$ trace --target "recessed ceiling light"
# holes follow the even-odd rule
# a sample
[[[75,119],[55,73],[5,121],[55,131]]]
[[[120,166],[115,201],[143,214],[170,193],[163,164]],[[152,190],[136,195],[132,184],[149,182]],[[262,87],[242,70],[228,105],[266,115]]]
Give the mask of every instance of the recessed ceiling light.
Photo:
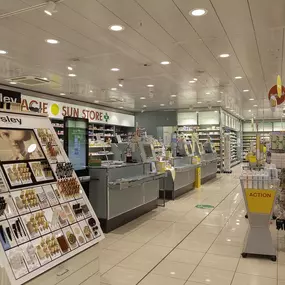
[[[171,63],[168,61],[163,61],[159,64],[165,65],[169,65]]]
[[[52,16],[52,15],[56,10],[56,3],[53,1],[48,1],[47,5],[44,11],[47,15]]]
[[[248,99],[251,101],[252,101],[255,99],[253,98]]]
[[[116,88],[111,88],[112,91],[116,91],[118,89]]]
[[[9,82],[10,84],[15,85],[18,83],[16,82],[13,81]]]
[[[242,79],[242,76],[236,76],[235,79]]]
[[[94,103],[99,103],[99,101],[97,100],[95,100]]]
[[[258,105],[253,105],[254,107],[258,107]]]
[[[193,78],[194,81],[198,81],[198,79],[197,78]]]
[[[47,81],[48,79],[49,78],[43,77],[42,79]]]
[[[7,51],[3,50],[0,50],[0,54],[3,55],[3,54],[7,54]]]
[[[122,107],[118,107],[121,109],[123,109],[123,106],[120,106]]]
[[[111,25],[110,27],[109,25],[109,30],[116,31],[120,31],[124,30],[124,26],[120,25]]]
[[[206,95],[210,95],[210,92],[206,92]]]
[[[54,39],[47,39],[46,42],[50,44],[57,44],[60,42],[58,40]]]
[[[217,110],[213,111],[217,113],[218,111]]]
[[[217,100],[218,103],[222,102],[220,101],[222,100]]]
[[[198,100],[197,104],[201,104],[203,102],[199,101]]]
[[[111,71],[116,71],[114,72],[121,70],[118,68],[111,68]]]
[[[145,100],[147,98],[143,97],[140,97],[141,100]]]
[[[165,106],[165,104],[160,104],[160,106]]]
[[[147,106],[148,105],[143,105],[143,108],[146,108]]]
[[[191,80],[190,79],[189,83],[195,83],[197,81]]]
[[[226,58],[230,56],[229,54],[220,54],[219,57],[222,58]]]
[[[71,71],[74,69],[70,66],[68,66],[67,69]]]
[[[202,8],[196,8],[192,10],[189,12],[189,15],[196,16],[196,17],[205,15],[207,14],[207,10]]]
[[[177,97],[177,95],[173,94],[170,96],[173,98]]]
[[[249,90],[248,89],[244,89],[243,92],[249,92]]]
[[[199,113],[197,110],[196,113]]]
[[[148,84],[147,87],[154,87],[154,85],[152,84]]]
[[[62,92],[62,93],[59,94],[63,96],[66,95],[66,94]]]
[[[231,107],[227,106],[225,107],[228,109]]]
[[[68,74],[69,77],[76,77],[78,75],[74,74]]]
[[[221,94],[223,94],[222,90],[220,93]]]
[[[248,112],[251,112],[251,110],[248,110]]]
[[[88,91],[91,93],[93,93],[93,90]]]

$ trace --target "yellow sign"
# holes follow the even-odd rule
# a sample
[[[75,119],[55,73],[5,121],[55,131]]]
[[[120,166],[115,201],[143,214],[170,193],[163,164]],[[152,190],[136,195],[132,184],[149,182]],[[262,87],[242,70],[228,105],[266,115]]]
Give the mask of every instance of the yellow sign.
[[[201,167],[197,167],[196,170],[195,184],[195,188],[200,188],[201,184]]]
[[[277,78],[277,94],[279,98],[281,97],[282,93],[282,81],[280,75],[278,75]]]
[[[270,190],[250,189],[245,189],[246,196],[248,207],[249,212],[254,213],[270,214],[275,200],[275,196],[276,192],[275,190]]]

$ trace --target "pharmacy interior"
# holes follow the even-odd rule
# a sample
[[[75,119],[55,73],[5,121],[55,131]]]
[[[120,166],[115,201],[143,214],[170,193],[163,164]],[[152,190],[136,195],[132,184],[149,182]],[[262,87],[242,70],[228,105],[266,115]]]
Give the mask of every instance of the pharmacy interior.
[[[228,265],[218,248],[233,258],[228,242],[235,243],[234,238],[225,237],[223,246],[216,230],[221,224],[225,229],[231,222],[229,204],[242,202],[234,208],[240,210],[232,228],[236,228],[241,219],[247,232],[243,247],[238,254],[237,269],[252,268],[241,263],[242,258],[264,256],[274,261],[279,260],[271,236],[272,230],[285,231],[285,121],[285,88],[282,84],[284,65],[284,1],[278,0],[273,6],[270,0],[189,1],[183,0],[97,0],[7,0],[0,3],[0,285],[35,285],[39,284],[60,285],[100,285],[101,245],[118,232],[125,237],[133,230],[132,225],[152,224],[145,234],[142,230],[116,247],[119,253],[115,258],[115,250],[107,249],[107,274],[123,284],[152,284],[146,277],[154,278],[169,271],[167,279],[153,284],[222,284],[226,275],[213,272],[224,268],[202,269],[221,263]],[[118,265],[126,254],[134,255],[136,238],[140,240],[142,251],[147,247],[156,252],[167,247],[164,243],[171,242],[171,259],[182,242],[182,235],[192,255],[178,256],[165,271],[155,264],[142,273],[140,267],[129,270],[142,256],[128,260],[127,273]],[[173,229],[157,243],[145,244],[157,237],[152,234],[164,223]],[[193,257],[201,236],[200,264],[178,266]],[[192,265],[194,270],[182,281],[176,278],[180,271],[188,270]],[[158,257],[159,263],[168,262],[165,255],[151,257],[140,265],[144,266]],[[132,273],[141,277],[135,282],[126,282],[118,277],[132,277]],[[232,277],[226,284],[248,284]],[[202,229],[207,230],[211,231],[198,235],[193,231]],[[238,185],[231,189],[232,178]],[[254,285],[266,283],[253,280]],[[155,221],[157,212],[161,220]],[[213,255],[216,261],[208,262]]]

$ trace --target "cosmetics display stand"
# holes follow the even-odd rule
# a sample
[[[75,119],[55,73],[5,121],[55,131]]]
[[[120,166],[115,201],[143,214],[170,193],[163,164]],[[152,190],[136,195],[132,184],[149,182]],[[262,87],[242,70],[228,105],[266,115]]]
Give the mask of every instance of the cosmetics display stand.
[[[261,255],[269,256],[272,261],[276,261],[276,250],[274,246],[269,228],[269,222],[271,218],[277,190],[280,184],[280,180],[269,175],[259,172],[245,172],[240,178],[244,199],[247,210],[249,222],[249,227],[244,248],[241,257],[246,258],[248,254]]]
[[[88,200],[68,158],[48,118],[38,114],[18,112],[9,112],[1,111],[0,116],[0,252],[1,263],[4,269],[0,270],[0,277],[3,285],[38,284],[69,284],[74,280],[78,280],[78,284],[83,284],[88,277],[84,271],[87,264],[92,263],[93,285],[100,285],[99,264],[99,252],[97,243],[104,238],[99,221]]]

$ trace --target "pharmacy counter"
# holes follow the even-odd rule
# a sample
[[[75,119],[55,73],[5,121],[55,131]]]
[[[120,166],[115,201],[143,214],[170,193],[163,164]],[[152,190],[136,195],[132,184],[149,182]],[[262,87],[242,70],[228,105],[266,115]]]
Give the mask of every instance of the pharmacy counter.
[[[174,171],[167,171],[167,176],[165,179],[165,195],[166,199],[174,199],[179,196],[189,191],[194,188],[196,168],[200,166],[199,164],[195,165],[191,163],[193,157],[173,157],[173,163]],[[162,197],[162,193],[160,193],[160,197]]]
[[[119,165],[107,165],[96,167],[89,167],[89,171],[91,179],[90,186],[89,199],[100,221],[103,231],[108,232],[120,226],[157,207],[157,200],[159,195],[160,179],[164,178],[166,174],[156,174],[150,173],[150,163],[137,163],[125,164]]]
[[[217,164],[219,159],[217,158],[217,154],[215,153],[210,153],[208,154],[202,154],[201,157],[201,184],[203,184],[212,179],[216,177],[217,171]]]

